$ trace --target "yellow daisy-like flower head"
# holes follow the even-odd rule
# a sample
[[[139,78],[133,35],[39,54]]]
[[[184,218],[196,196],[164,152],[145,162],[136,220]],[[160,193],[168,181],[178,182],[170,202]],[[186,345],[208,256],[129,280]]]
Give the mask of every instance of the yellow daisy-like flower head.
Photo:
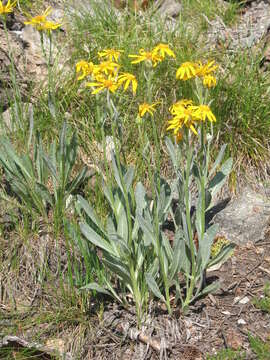
[[[175,58],[176,57],[175,53],[171,50],[167,44],[160,43],[154,48],[152,52],[157,55],[163,58],[163,59],[167,56]]]
[[[213,60],[214,61],[209,61],[208,63],[204,65],[200,62],[198,63],[197,70],[197,76],[204,76],[212,74],[212,73],[218,69],[218,65],[215,65],[215,61]]]
[[[15,1],[11,3],[10,0],[8,0],[7,4],[5,6],[1,0],[0,1],[0,15],[5,14],[12,13],[17,1],[15,0]]]
[[[198,65],[195,63],[189,62],[185,62],[179,67],[176,73],[176,78],[184,81],[188,80],[197,75],[197,71]]]
[[[100,58],[104,58],[111,62],[115,61],[118,62],[120,55],[123,51],[121,50],[110,49],[106,49],[97,53]]]
[[[138,83],[136,78],[133,74],[129,73],[122,73],[118,78],[118,83],[121,87],[122,84],[124,84],[124,91],[126,91],[131,83],[132,86],[133,95],[135,95],[137,90]]]
[[[194,111],[194,114],[193,114],[196,119],[199,120],[205,121],[207,119],[211,122],[216,122],[216,118],[214,114],[212,112],[209,106],[207,105],[198,105],[200,106],[195,106],[193,107]]]
[[[120,65],[114,62],[110,61],[104,61],[99,64],[95,65],[93,72],[94,75],[102,74],[115,76],[120,67]]]
[[[174,117],[174,118],[168,121],[169,127],[168,125],[167,130],[173,130],[175,136],[177,136],[178,132],[182,130],[183,126],[185,126],[188,128],[196,135],[198,134],[196,129],[195,128],[195,124],[199,119],[195,117],[194,116],[194,111],[193,106],[190,106],[186,108],[183,105],[182,107],[178,109],[177,113]]]
[[[205,75],[203,78],[203,85],[206,87],[210,88],[215,87],[217,82],[215,77],[211,75]]]
[[[155,108],[159,102],[157,102],[152,104],[144,103],[140,105],[139,106],[139,117],[143,117],[146,113],[148,113],[152,116],[155,114],[153,113],[157,110]]]
[[[50,7],[48,7],[42,15],[38,15],[34,17],[30,17],[29,21],[24,22],[25,25],[39,25],[44,22],[45,22],[48,15],[52,12],[52,8]]]
[[[51,7],[48,7],[42,15],[38,15],[34,17],[30,17],[29,21],[24,22],[25,25],[31,25],[37,29],[39,31],[49,31],[54,30],[60,27],[62,25],[59,23],[53,22],[46,19],[49,14],[50,14],[52,10]]]
[[[154,67],[158,65],[157,64],[163,60],[163,58],[159,55],[158,54],[153,52],[154,51],[145,51],[144,49],[140,49],[139,51],[139,55],[127,55],[131,58],[132,58],[136,59],[134,60],[130,63],[135,64],[145,61],[149,63]]]
[[[94,70],[95,66],[92,62],[89,62],[82,60],[77,63],[76,64],[76,74],[81,73],[78,77],[77,79],[80,80],[84,79],[87,76],[92,74]]]
[[[169,109],[172,115],[178,115],[176,114],[180,111],[181,112],[182,107],[187,108],[190,106],[193,106],[193,104],[192,100],[185,99],[181,99],[181,100],[172,105]]]
[[[113,76],[109,75],[107,78],[100,76],[99,76],[97,81],[95,82],[90,82],[86,84],[87,85],[85,86],[97,88],[91,92],[93,93],[91,94],[96,94],[106,89],[114,94],[118,87],[119,86],[116,80]]]
[[[41,24],[36,26],[37,30],[42,31],[46,31],[50,32],[52,30],[56,30],[58,28],[63,24],[59,23],[58,23],[50,21],[46,21],[42,23]]]

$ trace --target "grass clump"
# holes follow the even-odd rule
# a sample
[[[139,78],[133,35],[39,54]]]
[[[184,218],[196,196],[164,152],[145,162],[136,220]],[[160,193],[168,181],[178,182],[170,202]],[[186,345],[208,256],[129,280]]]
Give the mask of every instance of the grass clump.
[[[257,308],[262,310],[264,312],[270,313],[270,284],[266,284],[265,288],[264,289],[264,296],[260,298],[255,298],[253,299],[253,303]]]
[[[270,343],[262,341],[260,338],[255,336],[249,335],[249,340],[250,346],[252,350],[256,355],[256,359],[261,360],[263,360],[270,359]]]
[[[244,352],[240,350],[226,349],[225,349],[220,351],[215,355],[207,355],[206,359],[209,360],[242,360],[246,359],[246,356]]]

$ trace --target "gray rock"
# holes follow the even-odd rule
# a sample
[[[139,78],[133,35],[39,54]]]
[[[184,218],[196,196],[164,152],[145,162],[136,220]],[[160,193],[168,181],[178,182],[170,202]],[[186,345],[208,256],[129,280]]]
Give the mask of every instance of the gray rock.
[[[182,7],[180,3],[178,1],[174,0],[164,0],[158,11],[159,11],[160,14],[165,17],[170,17],[174,18],[178,17],[182,9]]]
[[[207,48],[215,48],[220,43],[224,43],[224,46],[231,50],[235,51],[236,48],[250,48],[260,42],[265,35],[270,24],[270,1],[252,1],[251,6],[247,6],[239,21],[231,27],[227,27],[219,16],[216,16],[216,19],[211,21],[203,14],[203,16],[210,26],[207,36]]]
[[[260,240],[264,239],[267,230],[269,226],[270,212],[270,199],[267,199],[264,194],[254,191],[247,187],[241,193],[237,198],[230,202],[228,206],[214,217],[214,222],[219,224],[219,234],[226,237],[226,238],[234,243],[241,245],[251,242],[255,243]]]

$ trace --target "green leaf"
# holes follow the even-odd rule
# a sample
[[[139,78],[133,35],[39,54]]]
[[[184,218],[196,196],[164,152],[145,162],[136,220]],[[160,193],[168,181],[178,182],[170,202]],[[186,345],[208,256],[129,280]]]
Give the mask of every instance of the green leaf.
[[[36,183],[36,189],[35,189],[39,195],[41,199],[47,200],[45,201],[52,206],[54,205],[54,202],[52,197],[46,186],[40,183]],[[46,204],[44,207],[46,208]]]
[[[209,294],[210,293],[214,292],[219,289],[220,285],[219,281],[215,282],[203,288],[201,292],[195,296],[192,300],[194,300],[200,297],[203,297]]]
[[[164,297],[160,291],[160,290],[155,280],[151,274],[150,273],[146,273],[145,278],[146,276],[146,281],[150,289],[155,296],[164,302],[165,302],[165,298]]]
[[[108,255],[110,254],[105,254],[104,256],[103,263],[107,265],[107,266],[112,272],[115,275],[126,285],[131,285],[131,280],[130,276],[129,271],[125,263],[120,260],[119,258],[112,256]]]
[[[136,211],[138,213],[141,215],[142,215],[143,211],[146,207],[147,205],[146,196],[146,192],[144,187],[142,183],[140,182],[139,181],[136,185],[135,190]]]
[[[179,165],[177,159],[176,149],[171,140],[169,137],[166,137],[165,139],[165,143],[167,147],[172,163],[176,171],[177,168],[178,170]]]
[[[127,192],[128,192],[132,184],[134,176],[134,169],[133,167],[129,167],[126,173],[125,172],[124,180],[126,187]]]
[[[210,258],[211,253],[211,249],[213,242],[218,230],[218,226],[219,225],[215,224],[210,227],[207,230],[203,237],[204,238],[199,241],[199,249],[198,253],[200,257],[201,262],[200,267],[202,272],[205,269]]]
[[[209,173],[209,178],[213,175],[217,167],[218,167],[224,156],[225,151],[227,146],[227,144],[223,144],[221,148],[217,157],[214,164],[211,169]]]
[[[66,190],[69,194],[75,192],[78,188],[83,182],[86,178],[87,173],[87,169],[85,166],[82,170],[71,182],[67,184],[66,189]]]
[[[112,159],[112,165],[114,176],[118,186],[122,193],[124,193],[124,192],[119,171],[121,171],[123,170],[118,168],[115,156],[113,156]]]
[[[50,159],[47,155],[43,154],[43,157],[46,164],[49,169],[51,174],[56,181],[60,180],[59,179],[59,176],[58,176],[56,167],[51,158]]]
[[[224,184],[226,180],[226,177],[230,174],[233,162],[232,158],[230,158],[225,161],[225,162],[221,167],[209,184],[208,189],[211,193],[212,197],[221,189]]]
[[[126,210],[122,205],[120,212],[118,216],[117,231],[118,234],[127,242],[128,242],[128,222]]]
[[[65,120],[63,123],[63,124],[60,134],[60,145],[59,143],[60,147],[60,156],[61,156],[65,155],[66,141],[66,136],[67,124]]]
[[[113,255],[117,255],[114,250],[112,246],[107,241],[94,231],[91,227],[84,223],[80,223],[80,227],[81,231],[86,238],[88,240],[93,244],[98,247],[104,250]]]
[[[166,253],[166,257],[167,257],[169,262],[171,262],[173,257],[173,251],[170,243],[165,233],[163,232],[161,232],[162,244],[164,248]]]
[[[179,240],[180,234],[178,230],[177,234],[175,234],[173,251],[173,255],[169,269],[169,275],[170,281],[172,281],[177,273],[178,273],[183,265],[182,265],[181,261],[183,257],[183,254],[181,254],[182,249],[181,244],[181,242],[184,243],[184,241],[183,239]]]
[[[77,197],[78,201],[78,203],[80,206],[85,212],[90,219],[98,228],[99,229],[104,233],[104,230],[102,225],[91,206],[89,204],[82,196],[78,195]]]
[[[144,245],[148,246],[151,242],[154,246],[155,244],[155,238],[152,224],[144,219],[140,214],[137,214],[137,218],[140,226],[145,235],[146,244]]]
[[[89,290],[96,291],[100,293],[102,293],[106,295],[112,296],[112,294],[107,290],[105,288],[94,282],[92,283],[90,283],[80,288],[80,290]]]

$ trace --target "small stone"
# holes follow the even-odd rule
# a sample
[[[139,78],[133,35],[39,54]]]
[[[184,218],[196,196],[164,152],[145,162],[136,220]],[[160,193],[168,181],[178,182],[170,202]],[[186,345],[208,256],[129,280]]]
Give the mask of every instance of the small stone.
[[[239,301],[239,304],[243,304],[243,305],[248,303],[250,301],[248,297],[247,296],[243,298]]]
[[[246,323],[244,319],[240,319],[237,321],[238,325],[246,325]]]
[[[221,313],[225,315],[229,316],[232,314],[228,311],[222,311]]]
[[[241,297],[238,296],[234,298],[233,303],[234,305],[238,303],[241,298]]]

